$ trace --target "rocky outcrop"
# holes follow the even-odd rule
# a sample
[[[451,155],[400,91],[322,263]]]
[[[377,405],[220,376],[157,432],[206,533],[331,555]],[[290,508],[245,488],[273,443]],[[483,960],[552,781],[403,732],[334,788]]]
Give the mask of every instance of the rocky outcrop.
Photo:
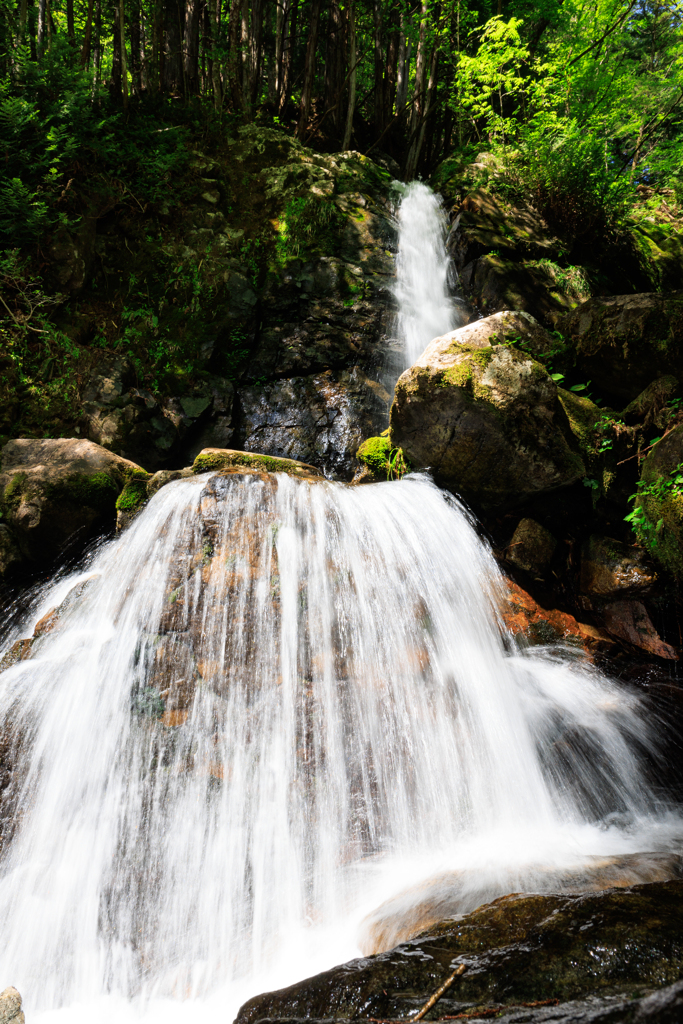
[[[589,994],[632,993],[634,987],[653,988],[678,982],[683,964],[683,882],[672,881],[578,895],[507,895],[456,921],[447,921],[431,928],[427,935],[408,942],[389,952],[355,960],[280,991],[257,996],[242,1007],[236,1018],[237,1024],[251,1024],[264,1019],[301,1018],[406,1020],[421,1008],[459,966],[465,970],[440,1000],[436,1016],[453,1016],[476,1007],[488,1010],[539,1001],[576,999]]]
[[[650,293],[593,298],[582,304],[574,312],[555,319],[556,326],[569,345],[573,361],[593,384],[620,406],[633,401],[657,377],[668,375],[675,377],[679,384],[683,382],[681,355],[683,347],[683,291],[668,294]]]
[[[114,521],[116,501],[126,482],[139,467],[133,463],[87,440],[73,438],[41,440],[19,439],[8,442],[0,452],[0,507],[11,536],[4,539],[11,553],[18,548],[24,558],[32,563],[39,563],[56,557],[76,532],[86,536],[94,529],[101,528]]]
[[[22,1002],[21,996],[17,990],[13,987],[9,987],[0,993],[0,1024],[24,1024],[25,1018],[24,1014],[21,1008]]]
[[[571,432],[559,401],[556,385],[542,365],[510,341],[537,345],[540,329],[531,317],[506,311],[432,341],[418,361],[399,378],[391,413],[391,445],[402,448],[406,461],[415,469],[430,468],[439,484],[459,493],[478,510],[510,508],[536,495],[576,482],[586,474],[580,453],[569,443]]]
[[[653,557],[677,579],[683,578],[683,424],[678,424],[655,444],[643,462],[633,516],[633,521],[638,537]]]
[[[509,867],[504,876],[494,883],[484,881],[476,869],[445,872],[404,890],[386,901],[364,919],[360,927],[360,944],[363,954],[369,956],[388,951],[438,925],[445,920],[453,919],[477,909],[497,896],[511,890],[523,890],[532,884],[535,892],[574,893],[598,892],[610,888],[625,888],[645,883],[660,882],[683,878],[683,859],[678,855],[653,853],[639,853],[604,857],[587,857],[579,867],[559,869],[541,864],[528,866],[519,873],[519,869]]]
[[[641,548],[625,544],[613,538],[592,534],[583,546],[581,555],[580,586],[581,592],[593,598],[631,597],[651,593],[657,581],[657,574],[645,551]]]

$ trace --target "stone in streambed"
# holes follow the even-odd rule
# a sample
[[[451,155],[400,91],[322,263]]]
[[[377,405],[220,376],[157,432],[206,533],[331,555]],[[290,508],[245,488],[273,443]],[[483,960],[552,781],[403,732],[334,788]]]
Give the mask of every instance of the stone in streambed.
[[[35,562],[55,557],[78,530],[86,532],[114,521],[116,501],[126,482],[140,467],[88,440],[72,439],[18,439],[9,441],[0,452],[0,507],[5,521],[23,556],[30,561]]]
[[[320,471],[314,466],[295,460],[287,458],[275,457],[255,452],[250,452],[227,449],[207,448],[198,454],[192,466],[192,472],[196,474],[211,471],[216,472],[227,469],[240,468],[253,469],[271,473],[284,472],[294,476],[306,478],[321,476]]]
[[[532,573],[535,577],[543,577],[548,570],[557,546],[557,540],[544,526],[529,518],[523,518],[518,524],[507,550],[508,561],[525,571]]]
[[[517,347],[520,341],[536,351],[550,339],[528,314],[502,312],[433,340],[417,362],[399,378],[391,411],[391,448],[402,448],[405,459],[413,469],[431,469],[438,484],[456,492],[481,511],[508,509],[536,496],[576,482],[587,474],[565,413],[558,399],[558,388],[542,365]]]
[[[601,891],[610,888],[625,888],[643,883],[662,882],[683,877],[683,860],[679,855],[656,853],[640,853],[606,857],[590,856],[580,866],[565,869],[551,868],[541,864],[529,866],[522,871],[508,870],[504,879],[484,880],[481,871],[466,870],[445,872],[397,894],[385,902],[363,920],[360,927],[359,944],[364,955],[372,955],[388,951],[448,919],[459,917],[512,890],[577,894]]]
[[[580,590],[584,594],[599,598],[620,597],[628,597],[649,593],[659,577],[643,549],[631,545],[627,545],[613,538],[596,535],[592,535],[583,546],[581,555]]]
[[[424,935],[387,952],[351,961],[282,990],[260,995],[246,1002],[237,1015],[237,1024],[252,1024],[265,1018],[406,1019],[421,1007],[461,963],[468,968],[441,999],[432,1016],[454,1015],[472,1007],[509,1006],[530,1001],[576,999],[590,994],[631,993],[634,986],[646,989],[667,986],[679,980],[683,966],[683,881],[670,881],[580,895],[508,895],[457,920],[445,921]]]
[[[22,1000],[20,993],[13,987],[9,987],[0,993],[0,1024],[24,1024],[25,1018],[24,1014],[21,1008]]]

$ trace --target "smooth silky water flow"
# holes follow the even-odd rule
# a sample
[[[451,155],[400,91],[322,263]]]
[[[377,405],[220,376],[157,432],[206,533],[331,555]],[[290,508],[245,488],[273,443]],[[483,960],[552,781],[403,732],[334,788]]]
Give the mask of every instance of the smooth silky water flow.
[[[82,571],[47,588],[16,641],[56,606],[58,614],[34,642],[30,656],[0,674],[0,715],[15,772],[2,812],[16,823],[4,850],[0,883],[0,988],[12,983],[23,993],[29,1024],[224,1021],[251,995],[296,981],[358,954],[362,918],[404,888],[442,872],[459,872],[463,882],[462,910],[512,889],[552,887],[552,879],[599,856],[674,848],[681,830],[675,813],[657,800],[641,764],[657,748],[635,698],[599,674],[575,650],[519,649],[498,613],[502,584],[495,561],[463,508],[422,476],[359,487],[254,473],[181,479],[161,489],[124,534],[102,546]]]

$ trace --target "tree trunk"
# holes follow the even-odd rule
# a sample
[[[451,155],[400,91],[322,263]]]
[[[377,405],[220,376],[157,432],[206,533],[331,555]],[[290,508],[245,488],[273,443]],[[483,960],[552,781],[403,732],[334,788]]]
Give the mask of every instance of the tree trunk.
[[[381,134],[384,128],[383,118],[384,114],[384,56],[382,44],[383,40],[382,25],[382,0],[374,0],[373,6],[374,24],[373,42],[374,46],[374,78],[373,101],[374,128],[377,137]]]
[[[424,94],[426,74],[426,25],[428,13],[427,3],[423,1],[421,6],[418,44],[411,116],[409,122],[409,132],[414,133],[419,123],[424,107]]]
[[[330,0],[329,7],[327,42],[327,58],[325,62],[325,109],[331,109],[331,118],[335,127],[342,123],[343,117],[341,104],[344,81],[345,47],[342,12],[339,0]]]
[[[199,32],[200,10],[203,0],[187,0],[186,13],[184,27],[184,72],[187,96],[198,95],[200,86],[199,79]]]
[[[252,111],[258,100],[261,78],[262,44],[264,12],[264,5],[263,0],[251,0],[251,27],[249,44],[249,105]]]
[[[127,113],[128,109],[128,92],[127,69],[125,38],[125,17],[124,0],[117,0],[118,16],[118,29],[120,37],[120,66],[122,90],[123,104],[124,112]]]
[[[397,6],[392,6],[390,13],[390,31],[388,37],[385,80],[384,84],[383,107],[383,125],[388,125],[392,117],[396,95],[397,77],[397,69],[400,29],[399,12]]]
[[[76,41],[74,19],[74,9],[73,0],[67,0],[66,7],[67,35],[70,43],[75,49]]]
[[[46,47],[48,27],[47,26],[47,0],[39,0],[38,7],[37,49],[37,53],[39,58],[43,55]]]
[[[131,67],[132,86],[133,94],[138,97],[141,95],[142,89],[141,46],[141,25],[140,0],[131,0],[130,19],[130,33]]]
[[[275,52],[274,65],[273,91],[272,102],[274,107],[279,110],[282,90],[284,48],[286,40],[290,0],[276,0]]]
[[[86,19],[86,25],[80,60],[82,68],[87,68],[90,61],[94,6],[94,0],[89,0]]]
[[[405,25],[403,23],[399,39],[399,47],[397,73],[396,98],[396,109],[398,113],[405,105],[407,101],[407,95],[412,44],[410,39],[406,38]]]
[[[347,9],[349,45],[349,64],[350,68],[348,104],[342,151],[348,150],[351,142],[356,95],[356,64],[357,60],[356,49],[356,34],[355,15],[353,3],[349,1]]]
[[[220,111],[222,104],[222,87],[220,69],[220,62],[217,50],[220,38],[220,30],[221,0],[212,0],[209,22],[210,26],[212,44],[211,77],[214,107],[216,111]]]
[[[99,87],[101,80],[102,58],[102,15],[101,0],[96,0],[95,13],[94,42],[93,54],[94,76],[94,87],[95,91]]]
[[[293,61],[296,38],[298,7],[298,0],[291,0],[290,9],[290,15],[285,37],[283,41],[282,70],[282,82],[279,101],[279,112],[283,113],[289,101],[292,78]]]
[[[321,9],[321,0],[312,0],[308,38],[305,61],[304,78],[300,108],[300,115],[296,133],[298,138],[302,138],[305,133],[308,122],[314,86],[315,78],[316,51]]]
[[[184,71],[183,67],[181,26],[185,19],[185,5],[184,0],[164,0],[162,29],[163,41],[162,49],[163,61],[162,91],[167,93],[184,95]]]
[[[109,83],[109,90],[112,100],[117,100],[121,97],[122,87],[121,42],[121,36],[119,24],[119,8],[120,0],[115,0],[114,13],[114,22],[112,28],[112,36],[113,50],[111,70],[111,75]]]
[[[230,53],[228,68],[228,78],[233,104],[233,108],[237,113],[242,107],[240,36],[242,0],[232,0],[232,5],[229,20],[228,34]]]
[[[411,142],[405,167],[404,180],[409,181],[414,178],[417,170],[420,156],[423,147],[428,118],[436,88],[436,80],[439,52],[438,38],[434,40],[430,63],[429,84],[428,84],[420,118],[413,129]]]

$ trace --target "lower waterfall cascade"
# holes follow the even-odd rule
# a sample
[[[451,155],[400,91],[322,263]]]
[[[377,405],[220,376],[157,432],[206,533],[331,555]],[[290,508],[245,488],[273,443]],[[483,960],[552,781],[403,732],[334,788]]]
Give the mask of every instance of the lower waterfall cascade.
[[[658,757],[658,726],[633,692],[609,680],[571,646],[527,648],[506,630],[500,611],[504,582],[489,546],[479,538],[471,514],[424,475],[359,486],[247,470],[175,480],[160,489],[124,532],[96,549],[78,570],[45,586],[22,623],[8,635],[0,657],[36,632],[28,655],[0,671],[3,767],[11,763],[11,781],[1,793],[0,912],[3,923],[0,984],[19,988],[30,1024],[177,1024],[193,1019],[224,1024],[247,998],[305,978],[359,954],[365,918],[411,885],[456,873],[462,912],[510,891],[551,891],[560,879],[601,857],[679,850],[683,823],[650,778]],[[395,291],[407,362],[413,362],[433,337],[455,328],[460,314],[449,292],[444,210],[426,185],[412,183],[398,212],[399,254]]]
[[[196,477],[162,488],[125,533],[103,545],[85,568],[45,591],[28,627],[57,607],[53,628],[41,631],[31,654],[0,675],[0,713],[17,738],[17,832],[5,852],[0,890],[4,940],[0,956],[0,981],[20,988],[32,1021],[84,1020],[187,1020],[188,999],[201,1001],[203,1020],[224,1020],[249,995],[296,980],[356,955],[359,921],[388,895],[440,870],[475,870],[490,897],[538,882],[538,868],[559,872],[592,856],[671,848],[681,823],[654,795],[640,761],[656,744],[633,698],[583,662],[574,650],[518,649],[496,613],[502,583],[494,559],[461,506],[421,475],[358,488],[255,473]]]

